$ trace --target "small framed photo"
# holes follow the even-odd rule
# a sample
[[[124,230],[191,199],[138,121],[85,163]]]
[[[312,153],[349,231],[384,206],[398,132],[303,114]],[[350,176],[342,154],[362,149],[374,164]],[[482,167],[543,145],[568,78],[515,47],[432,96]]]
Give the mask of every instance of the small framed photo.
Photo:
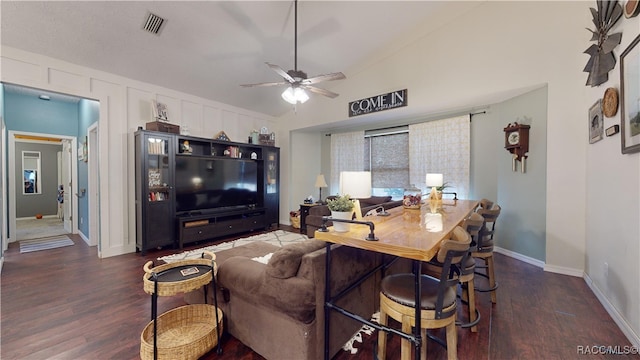
[[[601,104],[602,100],[600,98],[596,103],[591,106],[589,110],[589,143],[592,144],[602,139],[604,130],[603,117],[603,113]]]
[[[186,268],[182,270],[181,271],[182,276],[186,276],[193,275],[199,273],[199,269],[196,267],[189,267],[191,268]]]
[[[620,70],[621,92],[620,97],[621,101],[621,150],[623,154],[640,152],[640,44],[640,35],[638,35],[624,51],[620,57]]]
[[[166,104],[161,103],[156,101],[157,100],[152,100],[152,109],[155,120],[168,122],[169,121],[168,117],[168,113]]]

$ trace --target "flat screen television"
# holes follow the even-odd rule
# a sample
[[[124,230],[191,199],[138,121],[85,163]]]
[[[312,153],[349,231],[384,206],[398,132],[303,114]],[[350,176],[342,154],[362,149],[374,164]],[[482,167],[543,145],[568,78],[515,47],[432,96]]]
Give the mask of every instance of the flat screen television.
[[[217,209],[255,206],[258,202],[258,171],[257,162],[252,160],[198,157],[194,156],[176,156],[175,182],[176,196],[176,211],[181,213],[201,211],[199,212],[213,211]]]

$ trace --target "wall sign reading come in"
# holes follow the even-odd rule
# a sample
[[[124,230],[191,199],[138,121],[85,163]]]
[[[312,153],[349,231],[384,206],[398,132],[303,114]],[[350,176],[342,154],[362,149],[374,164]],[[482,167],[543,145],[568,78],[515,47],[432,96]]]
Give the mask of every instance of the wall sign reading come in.
[[[354,101],[349,103],[349,117],[351,117],[381,111],[388,110],[399,107],[407,106],[407,89],[399,90]]]

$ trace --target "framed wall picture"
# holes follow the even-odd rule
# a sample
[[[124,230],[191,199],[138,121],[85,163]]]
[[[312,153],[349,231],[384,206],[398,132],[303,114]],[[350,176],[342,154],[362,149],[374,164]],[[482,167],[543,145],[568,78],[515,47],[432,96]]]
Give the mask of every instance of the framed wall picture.
[[[638,35],[624,51],[621,55],[620,71],[621,91],[620,97],[621,107],[621,149],[623,154],[634,153],[640,151],[640,44],[640,35]]]
[[[593,144],[603,138],[604,128],[602,106],[601,104],[602,100],[600,99],[590,107],[589,112],[589,143]]]

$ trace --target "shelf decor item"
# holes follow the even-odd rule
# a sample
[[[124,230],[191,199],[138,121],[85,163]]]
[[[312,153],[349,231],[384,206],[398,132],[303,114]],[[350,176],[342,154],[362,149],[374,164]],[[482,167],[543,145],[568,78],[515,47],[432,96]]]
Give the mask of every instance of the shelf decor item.
[[[158,121],[163,121],[167,122],[169,121],[168,116],[168,112],[166,104],[155,101],[157,100],[152,100],[152,110],[154,119]]]
[[[231,141],[230,139],[224,131],[219,131],[214,137],[214,139],[219,140],[227,141]]]
[[[621,145],[623,154],[640,152],[640,70],[640,45],[640,35],[638,35],[625,50],[620,56],[621,60],[620,72],[621,88],[620,96],[621,102]]]

